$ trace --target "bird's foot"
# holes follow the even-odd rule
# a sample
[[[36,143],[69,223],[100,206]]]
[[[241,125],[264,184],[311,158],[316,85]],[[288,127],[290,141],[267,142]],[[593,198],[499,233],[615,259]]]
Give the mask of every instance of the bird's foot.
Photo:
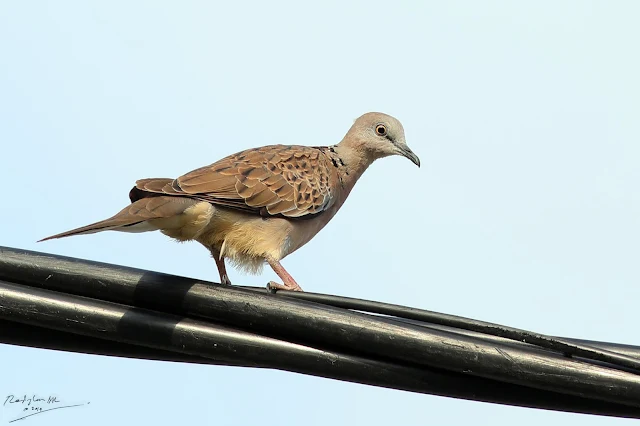
[[[297,283],[293,277],[286,271],[279,261],[271,258],[266,258],[267,261],[270,265],[276,274],[283,280],[283,284],[272,281],[268,282],[267,288],[273,292],[280,290],[299,291],[303,291],[301,287]]]
[[[226,274],[222,276],[221,280],[221,284],[224,285],[232,285],[232,284],[230,280]]]
[[[267,289],[270,290],[274,292],[278,290],[300,291],[301,292],[303,291],[301,287],[296,283],[294,282],[290,285],[278,283],[274,281],[270,281],[267,285]]]

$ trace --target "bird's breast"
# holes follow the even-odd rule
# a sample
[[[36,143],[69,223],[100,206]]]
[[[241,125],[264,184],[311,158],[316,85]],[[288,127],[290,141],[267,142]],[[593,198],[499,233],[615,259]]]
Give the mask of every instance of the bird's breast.
[[[205,245],[217,248],[223,256],[241,263],[251,260],[270,258],[281,259],[289,246],[289,236],[292,230],[289,220],[282,218],[264,218],[236,210],[216,206],[206,231],[197,240]]]

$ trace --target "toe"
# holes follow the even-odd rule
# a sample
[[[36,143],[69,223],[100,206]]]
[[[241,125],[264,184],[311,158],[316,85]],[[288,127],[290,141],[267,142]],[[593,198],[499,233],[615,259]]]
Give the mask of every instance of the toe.
[[[279,290],[286,289],[284,285],[273,281],[269,281],[266,287],[270,292],[275,293]]]
[[[278,290],[299,291],[303,291],[301,287],[298,285],[293,286],[289,286],[285,284],[278,283],[273,281],[270,281],[267,285],[268,289],[275,293]]]

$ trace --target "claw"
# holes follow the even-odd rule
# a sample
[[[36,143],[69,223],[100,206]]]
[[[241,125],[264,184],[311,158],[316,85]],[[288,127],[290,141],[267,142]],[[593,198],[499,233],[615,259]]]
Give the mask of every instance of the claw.
[[[301,287],[295,283],[295,286],[293,285],[288,286],[284,284],[278,283],[274,281],[270,281],[267,285],[267,289],[268,289],[273,293],[274,293],[278,290],[299,291],[303,291]]]

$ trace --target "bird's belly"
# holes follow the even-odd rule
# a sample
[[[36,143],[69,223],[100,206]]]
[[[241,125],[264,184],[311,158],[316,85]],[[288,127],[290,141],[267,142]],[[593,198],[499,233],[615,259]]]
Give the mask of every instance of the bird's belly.
[[[207,227],[197,239],[201,244],[215,249],[237,266],[249,272],[258,272],[267,257],[278,261],[287,254],[292,226],[288,220],[281,218],[263,218],[234,210],[217,207]]]

